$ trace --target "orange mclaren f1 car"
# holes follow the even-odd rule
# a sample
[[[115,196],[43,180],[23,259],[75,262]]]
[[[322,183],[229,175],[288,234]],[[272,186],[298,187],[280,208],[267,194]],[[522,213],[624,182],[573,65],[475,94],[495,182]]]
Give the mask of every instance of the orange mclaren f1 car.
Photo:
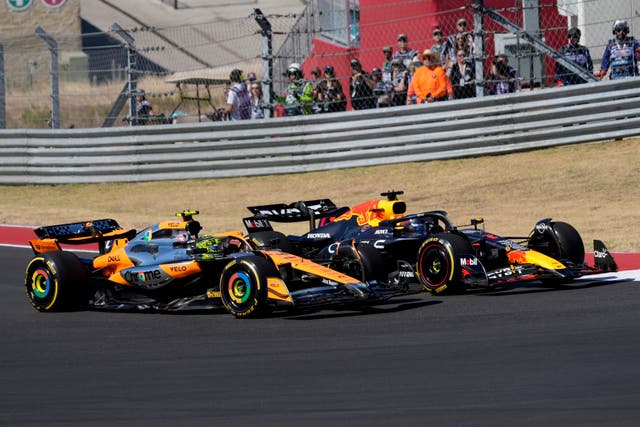
[[[274,308],[339,306],[377,303],[390,297],[394,293],[374,292],[366,283],[301,257],[278,250],[257,249],[239,232],[200,235],[201,226],[193,217],[198,211],[185,211],[177,214],[180,219],[158,223],[139,232],[123,229],[113,218],[41,227],[35,230],[38,239],[29,241],[35,254],[27,265],[25,281],[27,295],[34,308],[42,312],[81,309],[175,311],[198,309],[225,308],[237,317],[254,316]],[[98,254],[90,258],[82,258],[74,252],[62,250],[60,244],[98,243]]]

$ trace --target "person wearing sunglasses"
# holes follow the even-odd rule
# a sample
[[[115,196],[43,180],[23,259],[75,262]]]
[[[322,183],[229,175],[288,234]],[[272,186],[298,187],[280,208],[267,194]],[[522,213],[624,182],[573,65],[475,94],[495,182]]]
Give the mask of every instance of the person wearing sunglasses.
[[[627,22],[623,20],[617,20],[614,24],[612,31],[614,38],[609,40],[606,46],[603,54],[599,73],[595,75],[601,79],[605,76],[611,66],[610,79],[617,79],[638,76],[638,61],[640,58],[640,43],[633,37],[629,35],[629,26]]]
[[[470,59],[475,52],[475,43],[473,38],[473,34],[469,31],[466,19],[460,17],[456,24],[456,32],[448,37],[442,48],[441,59],[442,66],[449,72],[451,68],[457,61],[457,50],[464,49],[466,53],[467,59]]]
[[[576,64],[590,73],[593,73],[593,64],[589,50],[586,46],[579,44],[581,36],[581,32],[577,27],[573,27],[568,30],[568,43],[560,48],[559,53],[566,59]],[[558,62],[556,62],[556,75],[555,79],[558,86],[572,85],[586,83],[587,81],[572,71],[566,68]]]
[[[466,52],[461,48],[456,54],[456,63],[450,68],[449,75],[453,89],[454,99],[459,99],[475,97],[476,90],[475,87],[475,71],[472,63],[468,62],[466,58]]]
[[[264,102],[263,97],[262,84],[257,79],[250,83],[251,107],[251,119],[254,120],[258,119],[262,119],[266,117],[265,111],[268,109],[268,105]]]

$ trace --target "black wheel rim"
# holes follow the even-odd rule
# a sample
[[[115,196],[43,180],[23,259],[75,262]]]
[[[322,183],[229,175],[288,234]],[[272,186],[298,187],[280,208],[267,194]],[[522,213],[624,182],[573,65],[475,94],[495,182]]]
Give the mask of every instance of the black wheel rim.
[[[423,283],[428,286],[434,288],[445,284],[450,273],[450,261],[444,248],[439,244],[429,244],[424,249],[420,258],[418,268]]]

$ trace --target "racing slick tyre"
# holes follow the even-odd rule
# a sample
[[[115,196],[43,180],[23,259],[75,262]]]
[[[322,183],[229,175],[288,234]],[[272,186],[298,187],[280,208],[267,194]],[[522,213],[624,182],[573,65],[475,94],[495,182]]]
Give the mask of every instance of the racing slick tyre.
[[[463,284],[461,282],[461,273],[462,269],[458,261],[461,255],[473,253],[471,245],[464,237],[454,234],[441,233],[429,238],[423,242],[418,252],[416,267],[416,271],[421,282],[424,288],[428,291],[436,294],[445,292],[460,292],[464,290]]]
[[[387,282],[388,275],[385,267],[386,263],[384,258],[380,252],[372,246],[366,243],[361,243],[354,246],[346,244],[340,246],[335,256],[330,265],[330,267],[340,272],[362,281],[374,281]]]
[[[245,258],[238,258],[225,266],[220,279],[220,292],[222,301],[226,309],[237,318],[255,317],[265,312],[267,303],[267,277],[280,276],[276,268],[266,259],[258,257],[249,257]]]
[[[249,241],[259,249],[278,249],[284,252],[291,253],[293,249],[290,241],[283,233],[276,231],[262,231],[251,233],[247,236]]]
[[[88,279],[88,272],[86,268],[75,254],[68,252],[58,251],[40,254],[31,259],[26,269],[25,284],[27,295],[34,308],[42,312],[73,310],[86,304],[86,287]]]
[[[551,222],[543,234],[543,236],[534,238],[529,246],[559,261],[566,260],[579,265],[584,263],[585,251],[583,242],[581,237],[577,230],[569,224],[564,222]]]

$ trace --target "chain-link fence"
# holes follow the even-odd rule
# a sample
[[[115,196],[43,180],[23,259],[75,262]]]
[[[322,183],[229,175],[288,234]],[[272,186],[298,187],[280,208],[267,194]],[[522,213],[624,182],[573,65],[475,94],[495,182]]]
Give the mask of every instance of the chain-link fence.
[[[466,57],[475,73],[473,85],[482,96],[493,93],[496,80],[491,74],[496,55],[503,54],[517,73],[512,76],[520,90],[544,88],[556,85],[557,50],[568,43],[568,28],[577,27],[582,32],[580,42],[590,50],[595,72],[599,71],[601,59],[616,20],[626,20],[632,36],[640,23],[638,0],[494,0],[490,1],[454,0],[435,1],[412,0],[311,0],[303,14],[270,15],[268,10],[263,11],[271,26],[273,75],[273,104],[289,83],[283,73],[291,62],[303,63],[305,77],[309,79],[313,68],[332,66],[348,97],[351,59],[358,57],[365,71],[385,67],[384,47],[389,46],[394,54],[400,49],[398,35],[405,34],[409,49],[419,53],[426,49],[438,50],[436,29],[441,31],[443,41],[461,31],[470,37],[465,39]],[[255,72],[259,80],[266,76],[264,35],[249,9],[246,18],[164,28],[123,28],[133,41],[130,51],[121,30],[101,31],[85,23],[81,34],[48,34],[55,40],[59,74],[60,127],[96,127],[104,124],[129,125],[130,119],[131,79],[152,104],[154,114],[169,121],[182,116],[197,120],[212,120],[221,118],[216,113],[224,104],[225,83],[231,69],[240,68],[246,73]],[[30,36],[0,38],[0,64],[4,74],[5,87],[0,93],[5,98],[6,128],[34,128],[51,126],[52,100],[51,47],[34,33]],[[445,50],[441,57],[443,65],[455,61],[455,48],[452,57]]]

